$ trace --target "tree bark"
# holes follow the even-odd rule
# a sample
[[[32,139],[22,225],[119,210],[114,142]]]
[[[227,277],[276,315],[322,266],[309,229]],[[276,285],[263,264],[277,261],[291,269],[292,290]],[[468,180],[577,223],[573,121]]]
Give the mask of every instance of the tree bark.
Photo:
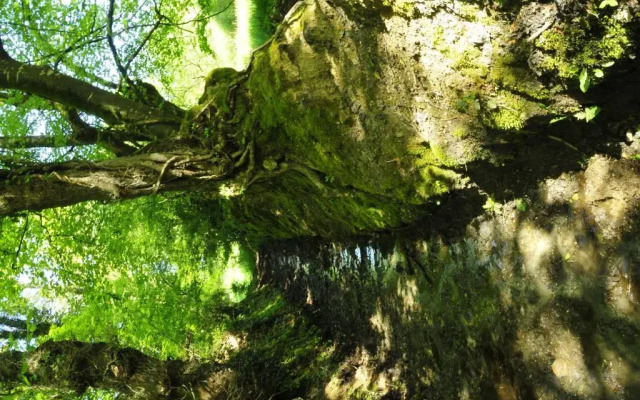
[[[91,200],[108,201],[127,199],[173,190],[214,190],[219,183],[238,174],[234,163],[211,152],[197,152],[193,149],[180,150],[179,144],[173,144],[174,152],[141,154],[98,162],[89,162],[77,161],[61,163],[28,165],[12,170],[0,170],[0,180],[9,183],[0,186],[0,215],[10,215],[20,211],[34,211],[55,207],[60,207]]]
[[[234,185],[232,206],[237,216],[290,236],[345,233],[399,225],[420,216],[421,208],[453,193],[472,190],[498,197],[531,189],[541,180],[580,165],[584,158],[603,150],[622,131],[636,127],[640,97],[632,78],[638,66],[629,59],[637,45],[639,13],[636,0],[621,3],[617,10],[603,10],[598,18],[576,1],[573,7],[548,2],[516,4],[507,12],[495,12],[491,7],[457,1],[451,7],[421,0],[403,6],[374,3],[361,6],[348,1],[309,0],[298,2],[268,42],[254,53],[247,71],[236,74],[225,71],[211,76],[200,103],[189,110],[180,127],[180,136],[195,139],[189,153],[217,152],[217,158],[245,165],[242,180],[224,176]],[[97,164],[84,164],[90,171],[77,164],[66,178],[9,183],[0,196],[2,214],[69,204],[80,201],[126,198],[155,193],[153,181],[167,161],[169,177],[179,173],[168,159],[189,156],[165,147],[160,161],[145,170],[141,191],[113,176],[103,182],[108,173]],[[22,65],[5,56],[0,61],[0,85],[28,91],[98,114],[115,124],[129,123],[127,132],[132,132],[149,117],[159,117],[154,109],[131,103],[118,96],[36,66]],[[585,93],[578,87],[581,70],[587,71],[594,87]],[[194,190],[193,180],[175,179],[175,189]],[[611,94],[628,87],[625,96],[599,96],[598,86]],[[65,200],[45,200],[64,187]],[[140,151],[139,158],[151,157],[151,146]],[[0,176],[5,181],[16,173],[1,171]],[[602,111],[596,119],[586,117],[598,108]],[[593,72],[601,68],[606,70],[599,79]],[[43,76],[53,83],[41,86]],[[131,165],[124,159],[113,164]],[[565,122],[550,124],[560,116]],[[573,22],[586,19],[578,28]]]
[[[180,123],[180,119],[172,115],[99,88],[79,80],[54,71],[47,67],[29,65],[13,60],[3,49],[0,53],[0,88],[19,90],[78,109],[101,118],[110,125],[136,124],[142,127],[147,127],[152,133],[152,138],[161,138],[169,136],[175,132]]]
[[[173,360],[158,360],[131,348],[122,348],[104,343],[85,343],[74,341],[66,341],[54,342],[50,341],[41,345],[36,349],[27,353],[15,351],[0,353],[0,381],[7,385],[18,384],[22,381],[21,369],[24,362],[28,365],[24,376],[34,386],[55,387],[61,390],[70,389],[80,394],[90,387],[98,389],[116,390],[124,394],[151,399],[178,399],[182,398],[213,399],[207,379],[224,372],[220,366],[214,363],[204,363],[200,364]]]

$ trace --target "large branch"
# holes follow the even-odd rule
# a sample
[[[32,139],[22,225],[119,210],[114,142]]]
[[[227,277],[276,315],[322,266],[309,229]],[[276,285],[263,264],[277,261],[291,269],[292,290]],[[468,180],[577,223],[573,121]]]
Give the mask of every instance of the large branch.
[[[117,156],[123,156],[128,155],[134,152],[136,148],[125,143],[121,138],[122,134],[118,132],[109,129],[101,130],[91,126],[82,120],[77,111],[73,109],[66,109],[62,108],[62,113],[70,123],[74,133],[71,140],[85,145],[96,144],[100,145],[113,153]],[[134,140],[143,139],[136,137],[135,133],[126,135],[129,140]]]
[[[101,145],[118,156],[132,154],[136,148],[118,140],[108,131],[101,132],[92,127],[93,133],[88,137],[72,136],[65,139],[62,145],[67,146],[79,146],[96,144]],[[51,136],[25,136],[23,137],[0,137],[0,148],[5,149],[36,148],[53,148],[61,146],[59,139]]]
[[[58,73],[47,67],[30,65],[13,60],[2,47],[0,41],[0,88],[14,89],[39,96],[83,111],[101,118],[110,124],[115,125],[133,123],[150,131],[154,137],[165,137],[175,133],[180,122],[179,118],[162,111],[128,99],[120,95],[109,92],[77,79]]]
[[[71,162],[47,164],[29,164],[9,170],[0,170],[0,215],[10,215],[22,211],[35,211],[49,208],[65,206],[91,200],[110,201],[118,199],[128,199],[168,191],[206,188],[207,183],[215,185],[232,174],[233,168],[230,159],[217,157],[212,153],[196,153],[192,151],[181,153],[159,153],[143,154],[97,162]]]
[[[0,353],[0,382],[9,385],[18,385],[24,377],[30,381],[34,386],[53,387],[60,389],[70,389],[82,394],[89,387],[111,390],[116,390],[128,395],[134,395],[152,399],[175,398],[201,398],[200,390],[207,391],[213,389],[207,379],[221,372],[220,366],[214,363],[195,364],[177,360],[161,360],[150,357],[132,348],[122,348],[104,343],[85,343],[73,341],[49,342],[28,353],[14,351],[10,352]],[[25,361],[28,367],[25,373],[21,376],[22,366]]]
[[[124,136],[129,140],[133,141],[138,140],[145,140],[145,138],[135,133],[124,133],[117,131],[106,129],[101,130],[91,126],[81,119],[76,110],[57,107],[67,119],[73,129],[73,134],[65,138],[62,144],[58,138],[51,136],[38,136],[38,135],[18,137],[8,137],[4,136],[0,137],[0,149],[48,148],[68,146],[99,145],[112,152],[117,156],[125,156],[133,153],[137,148],[125,143],[125,141],[120,138]]]

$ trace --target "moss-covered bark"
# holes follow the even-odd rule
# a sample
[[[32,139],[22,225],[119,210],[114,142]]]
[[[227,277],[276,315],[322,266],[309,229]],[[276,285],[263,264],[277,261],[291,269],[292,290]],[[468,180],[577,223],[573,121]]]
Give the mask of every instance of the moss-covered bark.
[[[209,153],[216,164],[228,164],[233,170],[211,195],[230,198],[232,216],[260,236],[285,237],[305,235],[339,236],[401,225],[431,211],[423,207],[436,204],[453,193],[471,190],[501,199],[560,171],[578,168],[585,158],[600,151],[638,123],[639,96],[632,78],[639,68],[634,64],[639,14],[637,1],[623,1],[614,7],[602,7],[595,2],[529,3],[512,2],[500,4],[431,1],[371,2],[309,0],[297,3],[269,41],[254,53],[247,71],[239,72],[228,69],[212,71],[202,98],[169,133],[190,140],[194,148],[181,155]],[[92,112],[134,134],[144,119],[160,111],[133,102],[129,110],[127,100],[55,73],[50,87],[36,87],[48,71],[3,57],[0,67],[11,73],[0,80],[0,86],[15,87]],[[143,154],[176,152],[166,143],[153,143],[138,151]],[[539,167],[518,171],[537,158],[546,160]],[[20,68],[26,80],[16,78]],[[86,97],[97,101],[83,104]],[[521,175],[505,179],[512,172]]]
[[[603,141],[581,142],[578,151],[564,124],[553,124],[554,119],[565,119],[575,125],[570,131],[589,136],[595,132],[619,135],[621,130],[635,126],[637,98],[633,96],[623,111],[615,105],[612,96],[593,98],[578,89],[581,70],[587,70],[593,83],[611,90],[636,69],[630,65],[638,22],[637,3],[623,2],[614,10],[597,8],[597,3],[561,9],[555,4],[513,4],[504,10],[463,2],[446,5],[438,2],[368,3],[308,1],[297,4],[268,44],[254,54],[245,86],[250,98],[249,128],[256,147],[256,170],[271,179],[250,185],[234,203],[237,216],[244,216],[253,226],[280,237],[307,234],[338,235],[402,224],[421,215],[420,207],[453,192],[478,184],[473,178],[499,169],[517,168],[519,151],[537,151],[528,147],[537,141],[554,142],[540,150],[562,158],[570,147],[586,157]],[[617,116],[604,112],[597,120],[585,123],[585,111],[596,105],[605,111],[617,108]],[[615,129],[605,125],[611,118],[624,119]],[[587,22],[576,27],[572,20],[582,18]],[[594,77],[596,67],[603,70],[603,77]],[[526,178],[534,182],[540,174]]]

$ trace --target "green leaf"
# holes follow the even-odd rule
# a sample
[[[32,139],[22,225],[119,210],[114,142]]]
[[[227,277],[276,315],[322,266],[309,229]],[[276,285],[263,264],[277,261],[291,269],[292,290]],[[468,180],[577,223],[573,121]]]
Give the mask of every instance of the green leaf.
[[[592,120],[599,114],[601,110],[599,106],[592,106],[590,107],[586,107],[585,110],[585,121],[588,122]]]
[[[613,7],[619,6],[617,0],[604,0],[600,3],[599,8],[602,9],[608,6]]]
[[[587,69],[583,69],[580,74],[579,78],[580,88],[583,93],[586,93],[590,85],[590,78]]]
[[[604,75],[603,71],[600,69],[595,69],[594,72],[594,76],[598,78],[602,78]]]
[[[518,199],[516,206],[517,210],[518,210],[522,212],[526,211],[527,207],[527,203],[522,199]]]

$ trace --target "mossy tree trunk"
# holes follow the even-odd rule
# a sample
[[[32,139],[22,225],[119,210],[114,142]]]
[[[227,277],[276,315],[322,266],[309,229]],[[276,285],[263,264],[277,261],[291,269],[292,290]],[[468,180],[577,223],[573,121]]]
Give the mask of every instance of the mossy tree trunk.
[[[178,399],[182,398],[213,399],[207,380],[223,372],[216,363],[201,363],[155,359],[131,348],[122,348],[104,343],[86,343],[74,341],[50,341],[27,353],[15,351],[0,353],[0,382],[9,387],[13,384],[21,384],[26,378],[33,387],[54,387],[61,392],[68,390],[83,394],[89,387],[96,389],[114,390],[134,398],[161,399]]]
[[[233,213],[265,235],[283,237],[318,234],[332,236],[399,225],[424,213],[423,207],[453,192],[474,191],[500,197],[517,195],[531,183],[573,167],[639,122],[635,54],[639,14],[637,1],[622,1],[618,6],[601,8],[594,2],[530,3],[500,8],[492,5],[425,1],[356,3],[315,1],[297,2],[271,40],[255,52],[247,71],[215,70],[199,103],[182,116],[148,107],[40,67],[22,65],[2,52],[0,87],[25,91],[97,116],[111,126],[112,137],[127,144],[127,137],[145,137],[148,144],[134,153],[103,163],[43,166],[24,164],[0,172],[0,214],[71,204],[81,201],[128,198],[171,190],[207,190],[231,198]],[[48,191],[64,198],[53,202]],[[16,73],[25,70],[24,80]]]

